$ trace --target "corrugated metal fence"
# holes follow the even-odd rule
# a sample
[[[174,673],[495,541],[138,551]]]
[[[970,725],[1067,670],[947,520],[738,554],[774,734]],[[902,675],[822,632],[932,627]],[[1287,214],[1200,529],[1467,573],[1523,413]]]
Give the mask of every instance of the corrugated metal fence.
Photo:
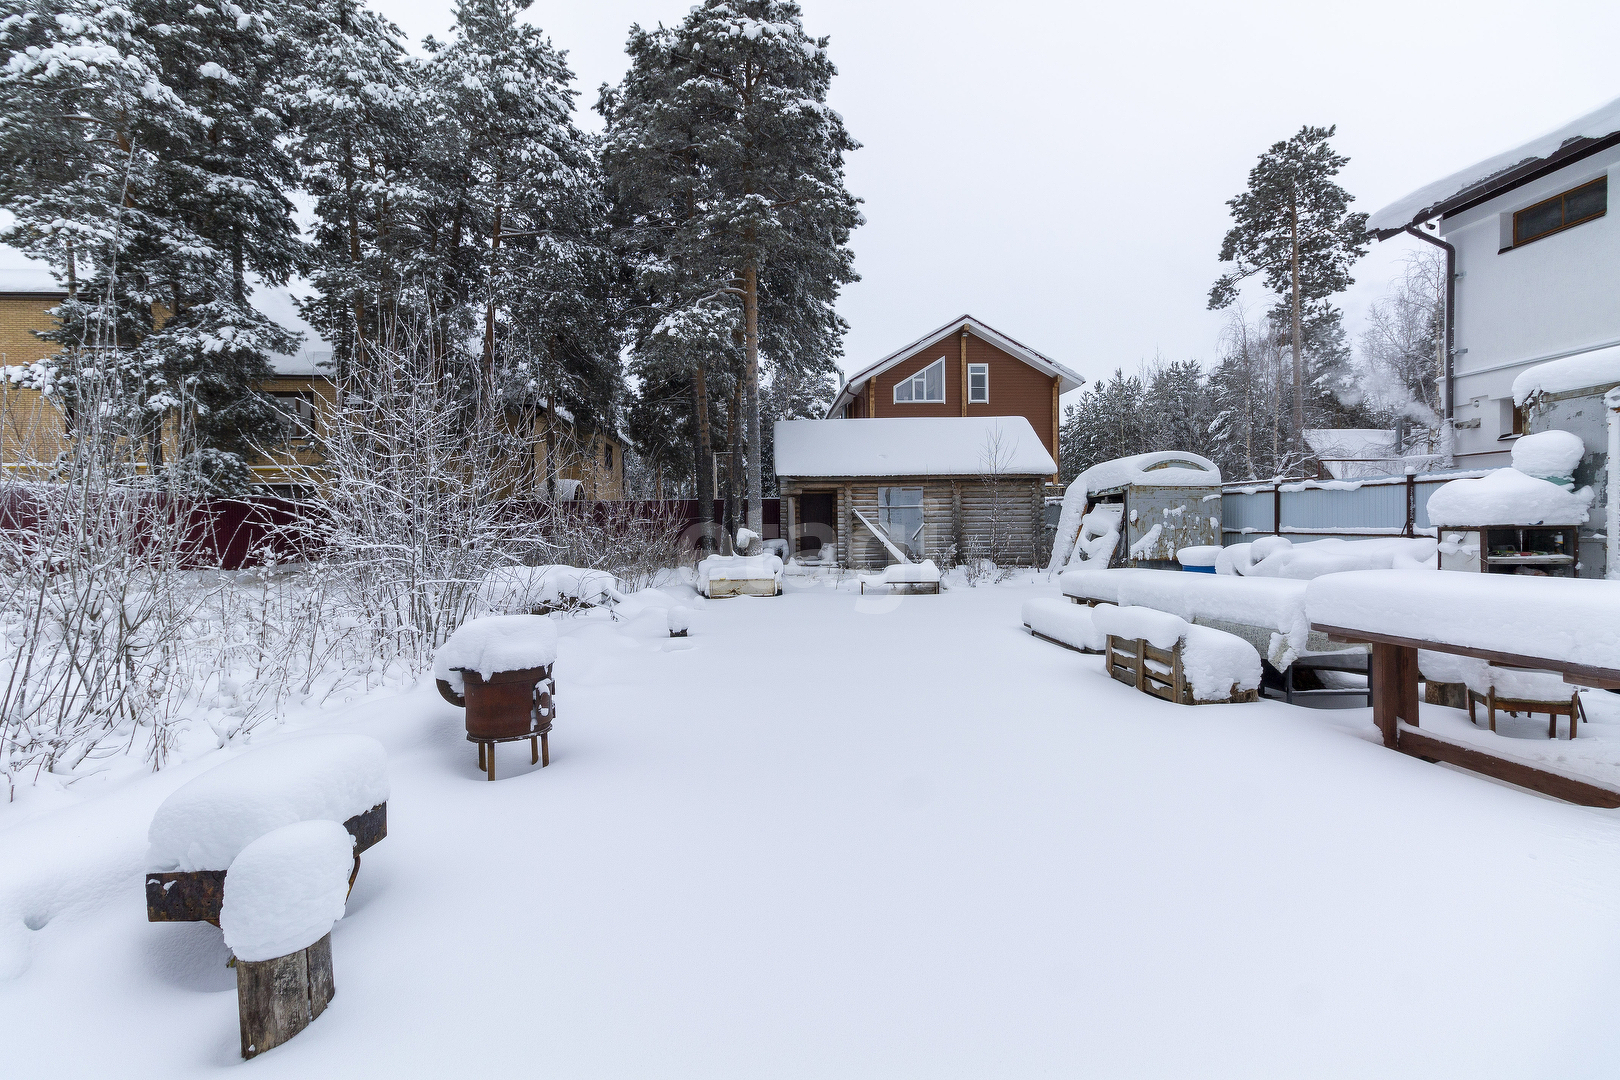
[[[1258,535],[1276,534],[1350,538],[1373,536],[1435,535],[1427,515],[1427,501],[1434,491],[1453,479],[1482,476],[1485,471],[1473,470],[1343,481],[1306,480],[1224,485],[1222,500],[1222,544],[1241,543]]]

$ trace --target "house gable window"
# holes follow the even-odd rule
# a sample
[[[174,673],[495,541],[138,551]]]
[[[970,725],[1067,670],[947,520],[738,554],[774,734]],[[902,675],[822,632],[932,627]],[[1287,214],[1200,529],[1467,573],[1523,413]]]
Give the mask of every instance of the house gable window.
[[[1607,206],[1607,177],[1604,176],[1519,211],[1513,215],[1512,245],[1516,247],[1605,215]]]
[[[941,358],[912,376],[897,382],[894,388],[894,403],[945,403],[945,357]]]
[[[968,365],[968,403],[973,404],[989,404],[988,380],[989,372],[989,365],[985,363],[973,363]]]

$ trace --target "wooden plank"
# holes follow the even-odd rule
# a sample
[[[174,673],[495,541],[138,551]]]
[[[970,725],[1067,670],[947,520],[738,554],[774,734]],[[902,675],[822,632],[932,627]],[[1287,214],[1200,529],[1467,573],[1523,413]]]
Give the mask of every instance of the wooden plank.
[[[1397,749],[1404,753],[1430,761],[1442,762],[1578,805],[1620,809],[1620,790],[1499,757],[1403,726],[1399,729]]]
[[[1375,725],[1381,730],[1385,747],[1396,748],[1396,729],[1400,708],[1400,647],[1387,643],[1373,643],[1369,666]]]
[[[236,967],[242,1058],[252,1058],[291,1039],[323,1012],[335,993],[329,933],[307,949],[265,961],[238,961]]]
[[[1413,649],[1420,649],[1474,657],[1509,666],[1558,671],[1564,673],[1565,681],[1593,687],[1620,689],[1620,670],[1570,663],[1563,660],[1512,653],[1346,628],[1314,622],[1311,629],[1325,633],[1332,641],[1344,643],[1382,643]]]

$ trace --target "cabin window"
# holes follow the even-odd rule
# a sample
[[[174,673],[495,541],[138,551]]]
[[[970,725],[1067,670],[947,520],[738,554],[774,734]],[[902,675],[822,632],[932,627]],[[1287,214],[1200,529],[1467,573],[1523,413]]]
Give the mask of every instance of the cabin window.
[[[984,363],[968,364],[968,403],[985,404],[989,403],[988,378],[988,371],[989,365]]]
[[[923,558],[924,530],[923,488],[918,487],[879,487],[878,524],[892,542],[913,558]]]
[[[1513,217],[1513,245],[1518,246],[1562,230],[1605,215],[1607,202],[1607,177],[1605,176],[1517,212]]]
[[[912,376],[898,382],[894,389],[894,399],[895,403],[910,402],[943,403],[945,399],[945,357],[941,358]]]
[[[270,393],[278,412],[282,427],[282,441],[288,443],[313,437],[315,413],[313,392],[299,392],[274,392]]]

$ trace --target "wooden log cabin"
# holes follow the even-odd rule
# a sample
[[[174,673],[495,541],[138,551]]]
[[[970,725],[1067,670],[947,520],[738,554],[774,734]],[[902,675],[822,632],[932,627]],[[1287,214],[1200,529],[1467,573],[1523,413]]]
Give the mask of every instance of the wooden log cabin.
[[[875,568],[896,560],[892,545],[910,557],[949,564],[979,555],[1004,564],[1033,564],[1042,557],[1044,485],[1057,476],[1059,395],[1083,384],[1079,375],[968,315],[946,324],[856,373],[847,381],[823,420],[779,422],[775,427],[775,462],[784,524],[796,557],[849,567]]]

